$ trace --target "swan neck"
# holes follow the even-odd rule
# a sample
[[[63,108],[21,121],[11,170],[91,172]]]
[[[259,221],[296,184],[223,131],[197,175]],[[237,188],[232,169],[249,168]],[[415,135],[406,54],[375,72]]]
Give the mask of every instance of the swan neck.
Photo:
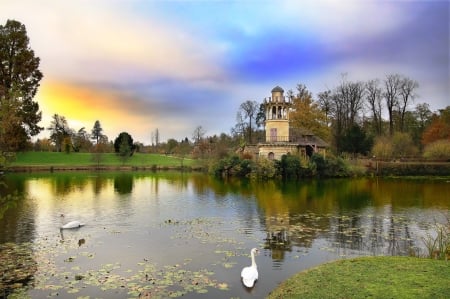
[[[256,267],[255,256],[254,257],[254,252],[251,252],[251,263],[252,261],[251,265],[252,267]]]

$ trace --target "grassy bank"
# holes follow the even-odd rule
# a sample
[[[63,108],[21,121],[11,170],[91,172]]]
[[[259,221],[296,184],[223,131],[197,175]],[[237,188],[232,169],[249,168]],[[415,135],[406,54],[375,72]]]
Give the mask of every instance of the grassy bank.
[[[182,159],[178,157],[155,154],[148,154],[136,153],[124,162],[115,153],[106,153],[102,154],[99,163],[94,159],[94,155],[90,153],[70,153],[70,154],[54,152],[24,152],[22,153],[17,153],[15,159],[8,165],[13,169],[17,169],[26,168],[30,169],[63,168],[87,168],[100,166],[101,167],[126,167],[149,168],[180,168],[181,166],[194,167],[196,161],[189,159]]]
[[[284,282],[268,296],[269,299],[280,298],[447,298],[450,293],[449,279],[450,275],[450,265],[448,261],[408,257],[366,257],[357,259],[341,260],[321,265],[315,268],[298,273]]]

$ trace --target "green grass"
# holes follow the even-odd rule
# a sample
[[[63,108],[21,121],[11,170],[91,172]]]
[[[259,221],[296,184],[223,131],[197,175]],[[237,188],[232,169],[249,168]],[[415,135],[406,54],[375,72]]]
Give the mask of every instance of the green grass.
[[[95,166],[98,164],[94,160],[93,154],[89,153],[69,153],[69,154],[58,152],[23,152],[21,153],[17,153],[15,160],[10,163],[10,166],[15,167],[80,167]],[[178,157],[155,154],[150,154],[136,153],[124,162],[114,153],[106,153],[101,156],[100,166],[117,166],[150,167],[154,166],[161,167],[181,167],[182,159]],[[195,161],[188,159],[183,159],[183,166],[194,166]]]
[[[449,298],[450,290],[450,265],[448,261],[408,257],[365,257],[328,263],[299,273],[284,282],[268,296],[269,299],[280,298]]]

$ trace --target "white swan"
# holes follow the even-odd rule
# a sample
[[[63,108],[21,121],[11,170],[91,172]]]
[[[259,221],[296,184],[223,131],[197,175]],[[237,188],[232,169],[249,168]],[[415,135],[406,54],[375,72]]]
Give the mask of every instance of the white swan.
[[[241,275],[242,281],[245,286],[249,288],[253,287],[255,282],[258,278],[258,274],[257,267],[255,260],[255,255],[259,252],[257,248],[253,248],[252,250],[251,248],[251,259],[252,263],[251,266],[246,267],[242,269]]]
[[[79,222],[81,221],[72,221],[62,226],[61,225],[61,229],[67,229],[78,228],[85,225],[86,224]]]

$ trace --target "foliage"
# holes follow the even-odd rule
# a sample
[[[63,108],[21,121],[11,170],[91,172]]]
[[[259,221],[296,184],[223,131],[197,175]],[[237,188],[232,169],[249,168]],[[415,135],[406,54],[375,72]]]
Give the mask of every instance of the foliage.
[[[261,157],[260,159],[259,157],[251,177],[255,178],[268,179],[275,178],[277,174],[277,170],[275,166],[275,162],[266,158]]]
[[[67,144],[67,140],[65,139],[69,138],[72,134],[72,130],[69,128],[68,123],[65,117],[57,114],[52,115],[52,120],[49,127],[46,129],[50,131],[50,140],[55,144],[57,152],[61,152],[64,145],[64,150],[67,150],[65,146]]]
[[[375,139],[374,145],[372,148],[372,154],[378,159],[388,159],[392,158],[394,152],[392,144],[390,141],[390,139],[384,136],[380,136]]]
[[[394,156],[397,158],[412,156],[416,155],[418,153],[418,149],[416,145],[414,144],[410,135],[411,134],[399,132],[395,132],[391,140],[393,148]]]
[[[132,139],[131,135],[126,132],[121,132],[116,138],[114,142],[114,146],[115,152],[122,156],[128,155],[128,156],[132,155],[134,148],[133,137]]]
[[[445,225],[437,222],[433,225],[434,235],[429,233],[424,237],[422,239],[424,243],[427,250],[427,257],[429,258],[441,260],[448,260],[450,257],[450,218]]]
[[[441,139],[445,139],[450,140],[450,106],[447,106],[445,109],[441,110],[439,115],[434,115],[431,123],[425,130],[422,136],[422,143],[425,145]]]
[[[372,153],[375,157],[379,159],[383,159],[402,158],[416,155],[418,152],[418,148],[413,142],[411,136],[407,133],[395,132],[391,138],[384,136],[377,137],[374,144],[372,148]]]
[[[345,131],[341,143],[341,148],[340,146],[341,151],[350,153],[355,154],[361,154],[366,155],[370,150],[372,146],[373,140],[362,130],[360,126],[355,124]]]
[[[315,173],[320,177],[347,177],[351,175],[349,169],[347,165],[343,159],[339,157],[329,156],[325,159],[321,154],[314,153],[311,158],[311,162],[314,166]]]
[[[17,21],[8,19],[5,25],[0,25],[0,127],[3,129],[0,135],[1,141],[0,145],[8,151],[14,151],[23,149],[30,137],[38,134],[43,129],[37,125],[41,120],[41,114],[38,103],[33,100],[38,88],[39,83],[43,76],[39,69],[40,58],[34,56],[34,52],[29,46],[29,39],[24,25]]]
[[[215,176],[220,177],[247,177],[251,175],[252,170],[255,166],[255,163],[251,160],[238,158],[240,157],[234,154],[233,156],[222,159],[217,162],[213,165],[212,170]]]
[[[301,168],[302,168],[301,161],[299,157],[299,156],[288,154],[287,155],[283,155],[281,158],[280,165],[281,176],[286,179],[298,179],[302,177],[302,173]]]
[[[80,129],[79,129],[77,133],[73,133],[72,136],[72,142],[73,150],[76,152],[84,151],[88,151],[91,149],[92,145],[89,136],[86,131],[84,127]]]
[[[427,145],[424,150],[423,156],[428,159],[445,160],[450,160],[450,140],[442,139],[441,139]]]
[[[345,259],[325,264],[297,274],[284,282],[268,296],[269,299],[282,298],[385,298],[387,294],[394,298],[446,298],[450,290],[448,279],[450,272],[447,262],[409,257],[365,257],[353,259]]]
[[[330,130],[327,124],[327,117],[320,107],[318,103],[313,100],[311,94],[304,85],[298,85],[298,94],[294,97],[293,102],[293,110],[290,114],[290,119],[292,123],[292,127],[303,129],[311,132],[321,138],[325,140],[329,140],[330,136]]]

